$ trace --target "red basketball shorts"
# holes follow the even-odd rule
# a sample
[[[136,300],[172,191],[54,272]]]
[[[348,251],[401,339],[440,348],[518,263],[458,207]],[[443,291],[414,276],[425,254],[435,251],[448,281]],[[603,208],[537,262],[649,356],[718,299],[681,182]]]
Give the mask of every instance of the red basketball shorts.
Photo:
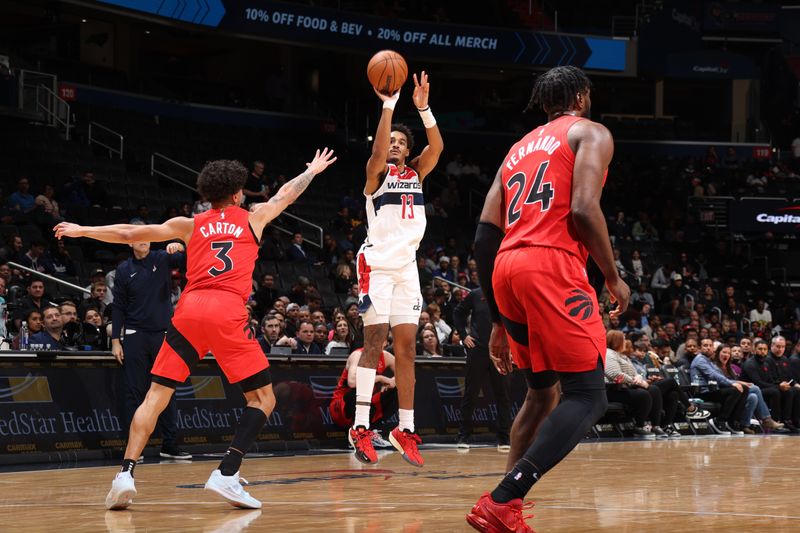
[[[551,370],[562,372],[582,372],[596,369],[598,356],[605,358],[605,333],[596,296],[588,280],[584,264],[579,258],[561,249],[546,247],[529,247],[506,251],[497,256],[493,276],[493,287],[499,309],[504,318],[514,363],[521,368],[529,368],[536,372]]]
[[[197,362],[211,352],[230,383],[236,383],[268,368],[269,364],[259,344],[251,335],[248,313],[240,297],[217,290],[186,292],[180,299],[169,330],[154,363],[151,374],[182,383],[187,379]]]

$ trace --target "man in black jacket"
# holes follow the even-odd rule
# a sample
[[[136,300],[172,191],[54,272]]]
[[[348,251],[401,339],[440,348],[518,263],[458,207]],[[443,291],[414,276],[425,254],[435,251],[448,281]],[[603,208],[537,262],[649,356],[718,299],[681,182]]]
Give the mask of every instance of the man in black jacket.
[[[768,358],[775,367],[779,382],[778,387],[781,392],[781,399],[784,412],[791,413],[787,418],[791,418],[792,424],[795,428],[800,428],[800,384],[793,380],[792,374],[790,366],[790,361],[785,356],[786,340],[780,336],[772,337],[770,348],[770,352]]]
[[[463,344],[467,349],[467,358],[464,394],[461,407],[462,420],[457,442],[459,448],[468,448],[473,425],[474,404],[482,385],[488,375],[497,405],[497,441],[498,451],[505,452],[510,450],[509,432],[511,424],[510,375],[502,376],[489,359],[488,343],[492,322],[487,303],[482,290],[479,288],[474,290],[455,307],[453,314],[455,328],[458,332]],[[469,318],[469,333],[466,331]]]
[[[766,404],[777,421],[785,421],[786,430],[797,431],[791,423],[793,413],[792,408],[795,394],[791,387],[779,386],[782,382],[779,376],[778,370],[773,360],[768,357],[769,347],[765,341],[758,341],[755,346],[754,355],[744,363],[741,377],[743,381],[752,382],[760,388]],[[786,393],[781,389],[787,389]]]

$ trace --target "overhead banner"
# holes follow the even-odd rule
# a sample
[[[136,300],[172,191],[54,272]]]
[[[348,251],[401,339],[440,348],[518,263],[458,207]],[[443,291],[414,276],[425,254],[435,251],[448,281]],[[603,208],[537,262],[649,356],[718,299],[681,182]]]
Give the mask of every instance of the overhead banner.
[[[800,203],[777,199],[752,199],[733,200],[729,204],[728,216],[730,231],[738,233],[800,233]]]
[[[97,0],[100,2],[189,23],[301,45],[319,45],[370,52],[390,48],[410,56],[500,65],[541,66],[575,65],[586,69],[631,74],[628,63],[629,41],[597,37],[420,22],[387,18],[297,4],[268,1],[242,0]]]
[[[711,31],[735,31],[769,33],[777,33],[780,29],[779,21],[781,13],[780,4],[774,4],[743,2],[707,2],[705,6],[704,29]]]
[[[123,414],[122,370],[115,362],[68,362],[26,361],[22,362],[0,362],[0,454],[41,453],[120,449],[124,447],[127,429]],[[314,440],[344,445],[347,430],[332,421],[329,405],[345,361],[339,361],[309,362],[271,362],[273,389],[278,402],[257,440],[262,443],[296,440]],[[213,361],[201,363],[195,375],[177,389],[177,436],[179,445],[228,445],[232,439],[235,425],[245,406],[240,387],[230,385]],[[460,406],[464,388],[464,364],[416,363],[416,427],[421,435],[452,435],[457,432],[461,418]],[[477,401],[474,418],[476,432],[494,430],[497,408],[487,385]],[[526,391],[524,380],[517,375],[514,379],[514,415],[519,408]]]

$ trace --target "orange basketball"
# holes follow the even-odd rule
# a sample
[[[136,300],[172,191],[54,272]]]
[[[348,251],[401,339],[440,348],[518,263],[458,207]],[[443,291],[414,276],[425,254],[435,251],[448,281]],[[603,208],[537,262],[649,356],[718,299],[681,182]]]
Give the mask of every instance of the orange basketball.
[[[401,88],[402,84],[407,80],[408,68],[406,62],[402,56],[396,52],[391,50],[383,50],[376,53],[370,60],[367,67],[367,75],[370,83],[377,91],[383,94],[391,95]]]

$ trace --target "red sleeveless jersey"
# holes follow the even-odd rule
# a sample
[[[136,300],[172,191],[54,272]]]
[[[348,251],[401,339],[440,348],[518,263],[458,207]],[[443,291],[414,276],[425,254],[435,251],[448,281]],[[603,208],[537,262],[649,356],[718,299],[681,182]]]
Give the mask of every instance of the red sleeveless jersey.
[[[187,249],[187,285],[184,292],[196,290],[217,290],[235,294],[246,301],[252,290],[252,276],[259,246],[254,233],[249,224],[249,212],[237,206],[229,206],[222,209],[212,209],[194,217],[194,228]]]
[[[564,115],[531,131],[511,148],[504,161],[502,169],[503,199],[503,212],[505,235],[498,253],[508,250],[536,246],[559,248],[575,255],[585,262],[589,253],[578,239],[571,215],[572,184],[575,155],[567,142],[567,134],[571,126],[584,118]]]
[[[332,401],[343,401],[344,397],[351,388],[348,384],[348,371],[346,366],[341,375],[334,393],[333,391]],[[386,369],[386,365],[384,356],[382,351],[376,369],[376,375],[383,375]],[[363,349],[359,349],[356,351],[363,351]]]

